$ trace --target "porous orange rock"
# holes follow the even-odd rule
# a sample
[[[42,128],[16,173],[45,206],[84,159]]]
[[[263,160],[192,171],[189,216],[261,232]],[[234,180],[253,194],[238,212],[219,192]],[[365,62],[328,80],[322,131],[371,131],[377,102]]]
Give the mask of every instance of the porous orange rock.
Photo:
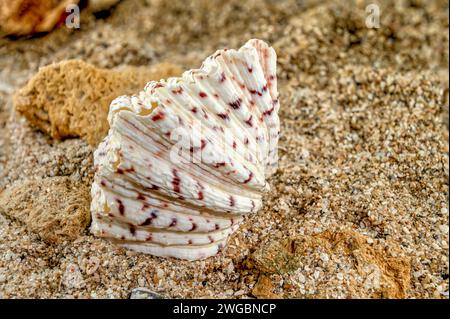
[[[51,31],[59,22],[63,21],[66,14],[66,8],[70,5],[79,3],[79,0],[48,0],[44,1],[40,0],[0,0],[0,30],[7,35],[27,35],[35,33]]]
[[[51,244],[57,244],[67,240],[73,240],[80,236],[80,235],[90,223],[90,214],[89,210],[90,200],[89,188],[83,184],[74,181],[67,177],[51,177],[42,179],[18,181],[0,193],[0,212],[9,217],[25,224],[29,230],[37,234],[44,241]]]
[[[406,298],[410,283],[410,263],[409,258],[405,257],[400,247],[392,243],[391,251],[386,251],[381,247],[373,243],[370,238],[352,230],[342,230],[338,231],[326,231],[318,234],[285,239],[281,241],[269,241],[256,250],[248,261],[248,266],[257,268],[263,275],[294,273],[300,268],[305,255],[310,257],[323,251],[321,258],[327,261],[335,256],[346,256],[354,261],[353,269],[360,277],[365,279],[364,287],[375,277],[377,282],[372,293],[372,298]],[[352,283],[348,293],[357,295],[356,290],[369,289]],[[326,297],[318,294],[317,298]]]
[[[118,96],[132,93],[143,86],[149,81],[164,78],[181,74],[181,70],[178,66],[166,63],[156,64],[151,67],[126,67],[120,70],[101,69],[79,60],[68,60],[42,67],[37,74],[31,78],[27,84],[16,92],[13,99],[16,111],[26,117],[32,125],[56,139],[61,139],[75,137],[81,137],[92,145],[98,144],[108,132],[109,127],[107,116],[111,101]]]
[[[252,294],[259,299],[277,299],[281,297],[273,292],[274,287],[272,282],[269,277],[263,274],[261,275],[260,275],[257,282],[253,288],[252,290]]]

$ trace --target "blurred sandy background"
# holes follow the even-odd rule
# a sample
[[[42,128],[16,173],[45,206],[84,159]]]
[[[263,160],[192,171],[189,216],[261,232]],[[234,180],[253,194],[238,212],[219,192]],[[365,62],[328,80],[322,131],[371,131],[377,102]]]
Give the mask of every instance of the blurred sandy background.
[[[266,0],[194,1],[122,0],[116,7],[95,14],[87,9],[81,11],[80,29],[69,29],[63,24],[51,32],[27,37],[7,37],[0,39],[0,192],[14,187],[31,196],[10,199],[0,212],[0,295],[5,298],[26,297],[87,298],[127,298],[132,288],[143,287],[170,297],[281,298],[448,298],[448,1],[284,1]],[[198,262],[169,260],[127,252],[89,234],[87,229],[76,239],[49,245],[28,225],[12,217],[20,202],[29,201],[34,208],[51,199],[52,188],[62,184],[54,178],[64,177],[87,194],[93,176],[92,155],[94,147],[77,138],[56,141],[38,130],[14,111],[12,97],[42,66],[69,59],[79,59],[101,68],[112,69],[127,66],[148,66],[161,62],[175,63],[184,69],[197,68],[203,59],[221,47],[238,48],[250,38],[261,38],[277,50],[282,132],[279,150],[280,160],[279,171],[271,180],[272,192],[268,194],[264,209],[248,219],[219,256]],[[380,8],[379,28],[369,28],[367,6],[374,3]]]

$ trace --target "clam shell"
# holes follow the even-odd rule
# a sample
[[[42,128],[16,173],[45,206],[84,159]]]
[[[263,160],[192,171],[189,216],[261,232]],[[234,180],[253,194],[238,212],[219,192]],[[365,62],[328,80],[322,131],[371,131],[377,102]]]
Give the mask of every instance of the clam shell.
[[[279,107],[276,77],[276,55],[274,50],[261,40],[251,40],[238,50],[220,50],[205,60],[200,69],[185,71],[181,77],[149,82],[138,95],[119,97],[112,102],[108,117],[110,128],[108,135],[102,142],[94,154],[96,173],[91,192],[92,232],[127,248],[163,257],[173,257],[191,260],[202,259],[214,255],[224,247],[230,235],[237,229],[245,214],[257,212],[262,207],[262,194],[270,189],[265,179],[276,171],[279,130],[278,111]]]

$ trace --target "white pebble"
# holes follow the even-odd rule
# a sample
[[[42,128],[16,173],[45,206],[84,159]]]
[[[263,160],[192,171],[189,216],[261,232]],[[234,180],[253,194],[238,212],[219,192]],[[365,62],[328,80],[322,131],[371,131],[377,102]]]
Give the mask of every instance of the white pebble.
[[[78,265],[72,263],[67,266],[63,277],[63,282],[66,287],[71,288],[80,288],[84,286],[84,281]]]
[[[298,277],[298,281],[301,283],[305,283],[306,279],[304,275],[300,273],[299,273],[297,277]]]
[[[234,296],[241,296],[245,294],[245,291],[241,289],[241,290],[236,291],[234,294]]]
[[[146,285],[146,279],[142,277],[141,276],[138,280],[138,285],[141,286],[141,287]]]
[[[159,268],[157,268],[156,273],[157,277],[160,279],[162,279],[163,278],[165,274],[163,270]]]
[[[323,262],[327,263],[329,261],[329,257],[328,254],[324,253],[322,253],[320,254],[320,258]]]
[[[439,227],[440,231],[444,234],[447,234],[449,230],[449,226],[447,225],[440,225]]]

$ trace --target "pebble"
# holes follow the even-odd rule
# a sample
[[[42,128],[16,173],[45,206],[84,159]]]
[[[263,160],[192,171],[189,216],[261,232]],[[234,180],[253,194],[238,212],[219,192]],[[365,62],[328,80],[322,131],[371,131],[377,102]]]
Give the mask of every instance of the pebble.
[[[134,288],[131,292],[129,299],[165,299],[167,298],[158,293],[157,293],[145,288]]]
[[[327,263],[329,261],[329,257],[328,254],[324,253],[321,253],[320,255],[320,259],[325,263]]]
[[[439,227],[440,231],[444,234],[448,234],[449,230],[449,226],[447,225],[440,225]]]
[[[71,288],[79,288],[83,287],[85,283],[84,282],[83,277],[78,266],[78,265],[72,263],[67,266],[63,278],[63,282],[66,287]]]
[[[299,281],[301,283],[305,283],[306,281],[306,279],[304,275],[300,273],[297,275],[298,282]]]
[[[243,290],[239,290],[235,292],[234,295],[235,296],[241,296],[245,294],[246,292]]]

